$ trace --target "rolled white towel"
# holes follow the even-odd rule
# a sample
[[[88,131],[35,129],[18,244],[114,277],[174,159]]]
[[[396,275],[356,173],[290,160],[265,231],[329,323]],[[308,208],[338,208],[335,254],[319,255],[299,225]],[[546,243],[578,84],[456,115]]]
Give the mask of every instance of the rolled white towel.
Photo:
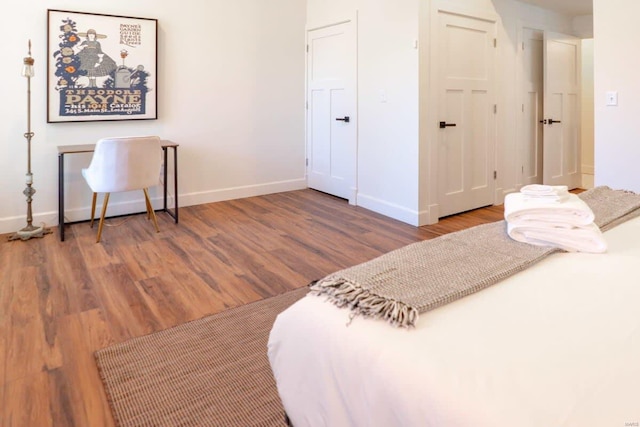
[[[534,184],[523,186],[520,190],[520,192],[526,195],[533,196],[563,195],[568,193],[568,187],[564,185],[558,185],[554,186],[550,185]]]
[[[556,227],[532,224],[518,225],[507,222],[507,231],[509,236],[514,240],[538,246],[557,247],[570,252],[603,253],[607,251],[607,244],[601,231],[594,223],[585,226],[577,227]]]
[[[566,200],[561,202],[538,200],[534,201],[528,200],[522,192],[508,194],[505,198],[504,207],[504,216],[506,221],[513,225],[525,225],[529,221],[533,221],[537,223],[550,223],[557,227],[562,226],[568,227],[575,226],[585,226],[591,224],[594,220],[594,214],[588,205],[581,199],[577,195],[569,193]]]
[[[549,185],[531,184],[522,187],[520,191],[525,196],[523,200],[538,201],[546,201],[563,202],[569,199],[568,187],[564,185],[559,185],[553,186]]]

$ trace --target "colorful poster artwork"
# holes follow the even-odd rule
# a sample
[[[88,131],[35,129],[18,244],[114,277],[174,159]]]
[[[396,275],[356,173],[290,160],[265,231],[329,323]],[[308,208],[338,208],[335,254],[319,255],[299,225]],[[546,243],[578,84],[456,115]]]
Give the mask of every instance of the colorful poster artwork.
[[[156,107],[157,20],[54,10],[49,10],[48,104],[48,122],[153,119],[157,118]]]

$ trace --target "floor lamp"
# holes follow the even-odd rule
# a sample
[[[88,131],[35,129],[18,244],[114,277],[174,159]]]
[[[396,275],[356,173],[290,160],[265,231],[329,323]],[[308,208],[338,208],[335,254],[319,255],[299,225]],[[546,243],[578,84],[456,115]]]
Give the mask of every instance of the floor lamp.
[[[33,182],[33,175],[31,169],[31,140],[34,134],[31,130],[31,79],[34,75],[34,60],[31,56],[31,42],[29,39],[28,46],[28,56],[24,58],[23,62],[22,75],[27,78],[27,131],[24,135],[27,141],[27,164],[26,187],[23,193],[27,199],[27,225],[8,238],[11,240],[27,240],[31,238],[41,237],[52,232],[52,231],[44,228],[44,225],[37,227],[32,224],[33,220],[32,215],[32,198],[36,191],[32,186]]]

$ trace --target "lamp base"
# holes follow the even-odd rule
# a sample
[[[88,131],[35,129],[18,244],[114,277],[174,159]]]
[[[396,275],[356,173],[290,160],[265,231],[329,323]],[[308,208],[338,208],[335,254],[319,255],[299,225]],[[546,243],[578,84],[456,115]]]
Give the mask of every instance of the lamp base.
[[[31,225],[29,225],[18,231],[8,238],[9,242],[10,241],[19,239],[25,241],[31,238],[39,238],[44,237],[44,235],[52,233],[53,230],[47,229],[43,226],[38,227]]]

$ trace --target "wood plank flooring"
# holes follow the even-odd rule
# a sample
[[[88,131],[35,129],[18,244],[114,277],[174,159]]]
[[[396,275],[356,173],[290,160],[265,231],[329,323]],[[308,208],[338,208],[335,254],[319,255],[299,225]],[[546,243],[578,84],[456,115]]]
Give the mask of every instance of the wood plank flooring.
[[[348,204],[343,200],[312,190],[290,192],[182,208],[179,226],[167,215],[158,214],[161,233],[155,233],[144,215],[113,219],[104,230],[101,243],[95,244],[96,230],[83,223],[67,226],[66,242],[60,242],[56,233],[40,239],[7,242],[8,235],[0,236],[0,425],[8,427],[114,426],[93,358],[93,352],[103,347],[303,286],[336,270],[360,263],[402,246],[472,226],[502,219],[503,206],[489,207],[446,218],[434,226],[414,227]]]

